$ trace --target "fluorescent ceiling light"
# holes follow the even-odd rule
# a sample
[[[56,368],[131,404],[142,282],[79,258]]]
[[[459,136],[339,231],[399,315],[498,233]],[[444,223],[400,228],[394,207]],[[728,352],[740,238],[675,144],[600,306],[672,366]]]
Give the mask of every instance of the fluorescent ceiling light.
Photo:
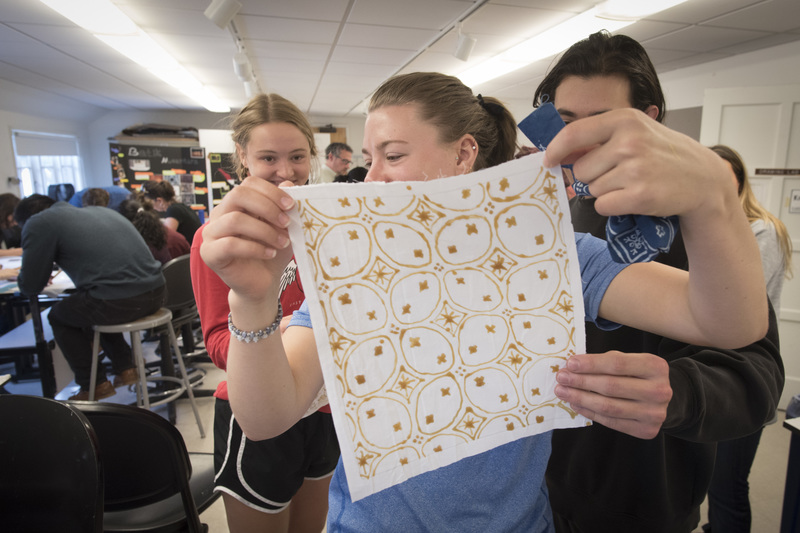
[[[654,0],[645,2],[641,0],[608,0],[598,5],[503,52],[456,75],[465,85],[473,87],[524,67],[539,60],[558,54],[577,42],[600,30],[617,31],[633,23],[640,18],[683,2],[687,0]],[[629,12],[623,11],[623,3],[631,4],[635,9]]]
[[[598,17],[617,20],[637,20],[667,9],[673,7],[686,1],[686,0],[606,0],[596,6]]]
[[[212,112],[229,112],[230,108],[203,85],[157,43],[145,33],[126,15],[108,0],[40,0],[45,4],[73,22],[87,30],[100,40],[142,66],[159,78],[182,92]]]

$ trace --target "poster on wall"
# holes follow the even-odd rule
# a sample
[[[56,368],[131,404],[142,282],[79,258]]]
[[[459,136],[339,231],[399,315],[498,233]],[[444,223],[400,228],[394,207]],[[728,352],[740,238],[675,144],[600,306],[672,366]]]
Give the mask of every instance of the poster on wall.
[[[160,180],[165,179],[171,182],[175,188],[176,194],[182,202],[195,208],[206,210],[208,203],[208,190],[206,182],[205,149],[200,147],[156,146],[116,143],[110,143],[110,156],[112,175],[119,184],[131,190],[139,189],[143,183],[149,180]]]
[[[230,153],[209,153],[210,172],[211,178],[210,183],[212,208],[220,203],[222,199],[239,181],[232,162]]]

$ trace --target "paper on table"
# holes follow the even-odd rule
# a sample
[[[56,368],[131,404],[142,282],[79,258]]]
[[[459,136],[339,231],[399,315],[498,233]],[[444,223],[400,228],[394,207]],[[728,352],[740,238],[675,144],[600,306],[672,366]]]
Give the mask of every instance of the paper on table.
[[[584,352],[583,298],[576,250],[560,169],[542,168],[542,154],[536,154],[470,175],[420,182],[313,185],[288,189],[296,201],[289,230],[306,296],[351,494],[354,501],[415,476],[514,440],[556,428],[582,426],[589,423],[554,396],[555,374],[570,354]]]

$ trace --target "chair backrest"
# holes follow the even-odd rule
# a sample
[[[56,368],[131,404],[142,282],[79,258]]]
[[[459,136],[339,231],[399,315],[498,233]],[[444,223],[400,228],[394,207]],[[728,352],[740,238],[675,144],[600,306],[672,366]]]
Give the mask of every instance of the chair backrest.
[[[74,194],[75,190],[73,184],[69,183],[64,183],[60,184],[54,184],[48,186],[48,196],[56,201],[69,201]]]
[[[203,529],[190,487],[191,462],[181,434],[172,424],[154,412],[133,406],[100,402],[77,402],[68,402],[84,414],[90,421],[99,440],[105,483],[105,512],[134,510],[161,501],[180,493],[187,530],[193,533]]]
[[[67,404],[48,398],[20,395],[1,395],[0,400],[0,529],[7,531],[101,532],[103,527],[103,476],[98,454],[98,442],[92,427],[84,415]]]
[[[185,254],[169,261],[162,266],[162,272],[166,281],[167,298],[164,306],[175,312],[193,307],[196,304],[191,281],[190,264],[190,254]]]

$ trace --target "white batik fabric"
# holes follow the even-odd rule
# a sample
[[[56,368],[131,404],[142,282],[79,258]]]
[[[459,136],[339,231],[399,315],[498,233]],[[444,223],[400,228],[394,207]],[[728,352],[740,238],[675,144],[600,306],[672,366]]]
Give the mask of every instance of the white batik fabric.
[[[569,355],[585,351],[583,298],[575,243],[560,168],[544,168],[539,153],[469,175],[419,182],[314,185],[287,189],[296,201],[289,230],[306,296],[350,491],[354,501],[415,476],[520,438],[558,428],[583,426],[590,423],[554,396],[555,376]]]

